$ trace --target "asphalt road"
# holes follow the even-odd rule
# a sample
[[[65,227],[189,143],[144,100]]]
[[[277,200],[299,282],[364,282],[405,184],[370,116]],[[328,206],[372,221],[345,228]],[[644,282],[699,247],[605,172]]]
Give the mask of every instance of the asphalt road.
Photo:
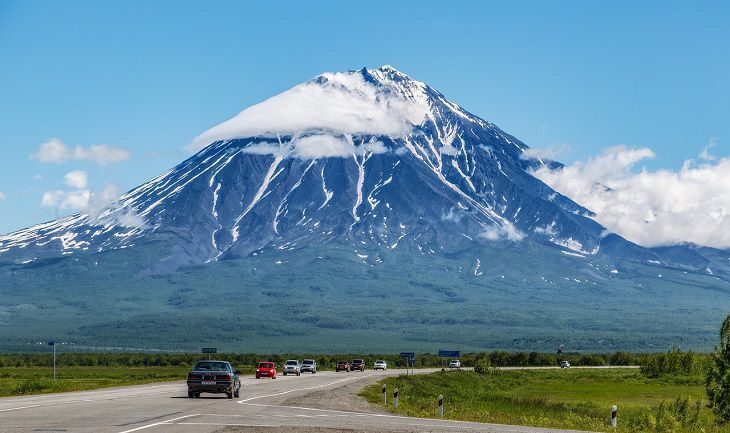
[[[382,376],[402,373],[390,370],[386,372],[357,372],[345,373],[323,372],[313,375],[279,377],[275,380],[246,378],[242,379],[241,398],[230,400],[221,395],[205,394],[200,398],[188,399],[184,382],[114,388],[91,391],[0,399],[0,431],[5,432],[24,432],[155,433],[172,432],[195,433],[218,432],[304,432],[308,433],[359,432],[514,432],[543,433],[554,430],[525,427],[408,418],[377,411],[367,403],[353,398],[352,407],[348,406],[346,410],[307,406],[308,400],[340,399],[335,391],[346,386],[353,390]],[[424,373],[434,370],[416,370]],[[331,407],[338,408],[334,401]]]

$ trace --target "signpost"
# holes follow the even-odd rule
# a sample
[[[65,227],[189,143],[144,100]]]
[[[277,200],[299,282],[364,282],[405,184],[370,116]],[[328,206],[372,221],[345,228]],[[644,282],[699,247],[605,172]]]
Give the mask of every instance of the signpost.
[[[202,348],[202,353],[204,354],[208,354],[208,360],[212,359],[211,358],[211,356],[209,355],[217,353],[217,348]]]
[[[439,350],[438,355],[442,358],[457,358],[457,360],[460,356],[460,351]],[[444,363],[442,359],[442,368],[444,367]]]
[[[55,384],[56,380],[56,342],[54,341],[50,341],[49,340],[48,345],[53,347],[53,381]]]
[[[412,370],[415,363],[415,352],[401,352],[399,355],[400,357],[405,359],[406,363],[406,375],[408,375],[408,369],[411,368]]]

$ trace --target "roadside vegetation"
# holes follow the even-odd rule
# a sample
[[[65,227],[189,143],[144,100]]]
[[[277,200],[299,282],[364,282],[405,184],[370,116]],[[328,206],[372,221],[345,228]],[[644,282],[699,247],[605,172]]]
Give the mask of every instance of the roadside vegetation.
[[[88,390],[107,387],[130,385],[181,380],[187,371],[187,367],[130,367],[66,366],[57,369],[57,380],[54,384],[52,367],[37,367],[5,367],[0,369],[0,397],[8,396]]]
[[[495,369],[494,356],[484,355],[474,360],[474,371],[444,371],[428,375],[391,377],[364,389],[361,395],[371,402],[394,412],[391,395],[395,388],[399,388],[399,405],[397,413],[409,416],[437,417],[437,396],[443,394],[446,419],[596,431],[611,431],[611,406],[618,405],[618,431],[642,433],[698,432],[705,433],[730,433],[730,315],[722,325],[719,344],[713,354],[698,354],[674,349],[666,353],[632,355],[642,368],[590,369],[511,370]],[[381,384],[386,384],[388,392],[388,406],[382,405]]]
[[[205,356],[200,354],[126,353],[62,353],[57,354],[57,381],[53,383],[52,358],[49,353],[15,354],[0,355],[0,396],[25,395],[45,393],[87,390],[105,387],[183,380],[189,368]],[[350,360],[362,357],[370,367],[376,359],[385,359],[390,368],[404,367],[403,360],[395,355],[328,354],[324,355],[304,354],[215,354],[214,358],[229,361],[245,375],[253,375],[256,363],[260,361],[272,361],[282,366],[287,359],[316,359],[320,371],[333,370],[338,360]],[[462,366],[473,367],[479,359],[489,358],[495,365],[510,366],[548,366],[557,364],[557,358],[554,354],[495,351],[483,354],[465,354],[462,358]],[[618,352],[613,354],[568,354],[563,357],[569,359],[573,365],[585,365],[636,364],[643,355],[638,355]],[[419,354],[415,368],[442,367],[444,360],[435,355]]]

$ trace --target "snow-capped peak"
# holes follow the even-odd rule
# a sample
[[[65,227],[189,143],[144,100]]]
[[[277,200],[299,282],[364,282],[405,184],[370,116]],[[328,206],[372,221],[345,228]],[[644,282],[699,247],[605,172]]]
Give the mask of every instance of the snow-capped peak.
[[[412,131],[414,126],[422,123],[426,118],[430,108],[425,91],[425,84],[411,79],[390,66],[384,66],[377,69],[364,69],[357,71],[325,73],[251,107],[247,108],[234,117],[200,134],[190,146],[191,150],[198,150],[214,142],[238,138],[259,136],[264,137],[291,136],[311,131],[320,130],[341,134],[363,134],[401,136]]]

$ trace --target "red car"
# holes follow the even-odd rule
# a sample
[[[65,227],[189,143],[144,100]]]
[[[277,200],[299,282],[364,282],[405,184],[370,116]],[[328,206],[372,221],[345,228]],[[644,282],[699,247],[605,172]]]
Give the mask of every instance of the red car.
[[[343,371],[349,372],[350,370],[350,365],[348,361],[338,361],[336,365],[336,372]]]
[[[256,379],[260,379],[262,377],[269,377],[273,379],[276,379],[277,372],[276,368],[276,364],[273,362],[259,362],[256,369]]]

